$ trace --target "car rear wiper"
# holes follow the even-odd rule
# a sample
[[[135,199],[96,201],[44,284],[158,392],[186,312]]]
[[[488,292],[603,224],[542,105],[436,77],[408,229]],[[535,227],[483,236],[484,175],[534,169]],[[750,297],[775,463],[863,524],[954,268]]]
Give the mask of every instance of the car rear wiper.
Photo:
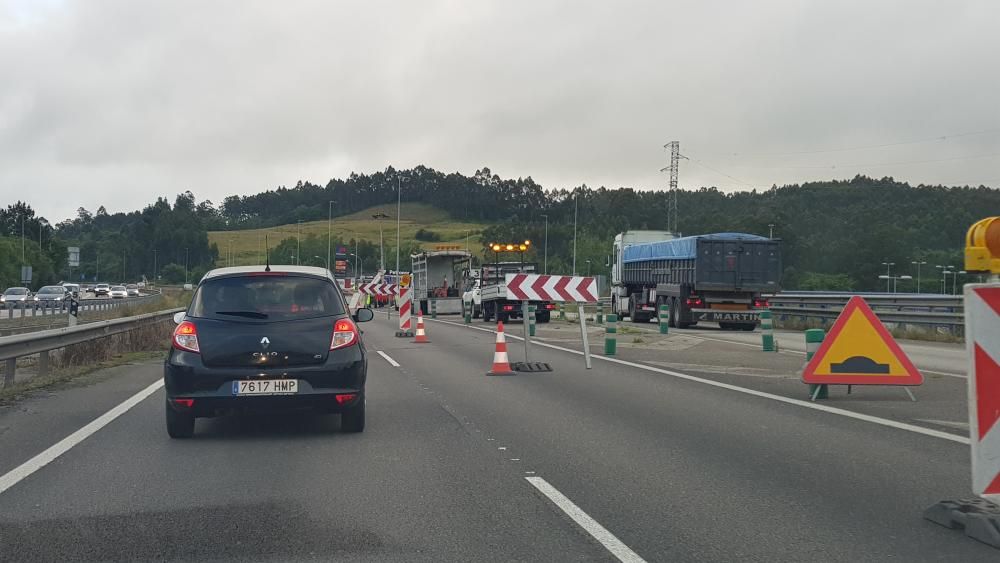
[[[267,319],[268,317],[267,313],[262,313],[254,311],[217,311],[213,314],[222,315],[235,316],[239,316],[248,318],[261,319]]]

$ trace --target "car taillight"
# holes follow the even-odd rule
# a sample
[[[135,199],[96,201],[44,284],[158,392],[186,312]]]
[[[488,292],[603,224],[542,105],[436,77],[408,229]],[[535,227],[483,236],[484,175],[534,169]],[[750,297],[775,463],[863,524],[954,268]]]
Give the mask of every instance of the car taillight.
[[[696,298],[689,298],[686,300],[686,304],[690,307],[701,307],[703,304],[703,300],[700,298],[694,297]]]
[[[339,394],[335,395],[335,399],[337,403],[342,405],[350,402],[354,400],[357,396],[357,394],[350,393],[352,394]]]
[[[173,344],[176,349],[197,353],[201,352],[200,351],[196,327],[191,321],[182,321],[176,328],[173,335]]]
[[[352,321],[348,319],[341,319],[336,321],[330,347],[330,351],[352,345],[358,340],[358,336],[356,327]]]
[[[768,308],[769,306],[769,302],[765,299],[759,299],[759,298],[754,300],[754,307],[757,308]]]
[[[177,407],[184,408],[193,408],[195,401],[193,398],[173,398],[175,399],[170,399],[171,403]]]
[[[555,305],[553,304],[547,304],[543,307],[548,310],[553,310],[555,309]]]
[[[504,305],[502,308],[502,310],[507,312],[515,310],[513,305]]]

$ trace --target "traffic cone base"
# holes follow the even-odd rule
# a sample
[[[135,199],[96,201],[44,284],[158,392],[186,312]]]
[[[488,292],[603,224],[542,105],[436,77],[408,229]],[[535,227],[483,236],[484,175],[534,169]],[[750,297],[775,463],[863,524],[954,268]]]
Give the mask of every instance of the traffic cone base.
[[[503,323],[502,321],[497,324],[497,335],[492,369],[485,374],[489,376],[508,375],[513,375],[516,373],[511,368],[508,356],[504,331]]]
[[[414,343],[428,343],[430,342],[426,335],[424,325],[421,309],[418,309],[417,318],[417,324],[415,336]]]

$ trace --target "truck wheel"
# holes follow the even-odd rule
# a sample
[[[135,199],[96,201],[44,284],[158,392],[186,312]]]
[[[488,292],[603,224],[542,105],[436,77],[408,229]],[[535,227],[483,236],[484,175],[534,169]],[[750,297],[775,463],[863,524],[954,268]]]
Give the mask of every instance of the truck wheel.
[[[671,297],[670,301],[669,316],[668,326],[676,328],[677,326],[677,319],[678,315],[677,308],[677,299]]]
[[[481,306],[477,307],[478,306],[473,305],[473,318],[480,318],[482,315],[482,308]]]
[[[497,313],[497,318],[499,322],[508,323],[510,319],[510,315],[507,313]]]
[[[482,309],[482,315],[484,322],[490,322],[491,316],[491,307],[488,305],[484,305]]]
[[[754,331],[756,328],[756,324],[741,324],[736,326],[742,330],[745,331]]]
[[[536,313],[536,323],[550,323],[550,317],[551,313],[547,311],[543,313]]]

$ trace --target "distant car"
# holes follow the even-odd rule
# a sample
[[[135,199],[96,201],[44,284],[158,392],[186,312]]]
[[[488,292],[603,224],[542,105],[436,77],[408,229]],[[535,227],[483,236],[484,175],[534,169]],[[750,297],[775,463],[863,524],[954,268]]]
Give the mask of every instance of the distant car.
[[[140,294],[137,284],[129,284],[125,286],[128,297],[138,297]]]
[[[193,285],[190,283],[186,283],[183,285],[183,289],[186,291],[192,291],[193,289]]]
[[[77,284],[69,283],[65,283],[61,285],[75,298],[79,297],[81,290],[81,286]]]
[[[39,306],[52,306],[60,304],[70,298],[71,294],[64,286],[58,285],[44,286],[37,291],[32,300]]]
[[[141,281],[136,284],[139,289],[142,289],[146,287],[146,283]]]
[[[108,296],[110,292],[110,285],[103,283],[98,283],[94,288],[94,292],[96,297],[104,296]]]
[[[6,289],[2,295],[0,295],[0,303],[12,303],[28,301],[33,297],[29,289],[24,287],[12,287]]]
[[[365,425],[365,388],[367,369],[367,353],[357,324],[373,319],[373,312],[365,307],[350,315],[342,293],[329,271],[320,267],[280,266],[266,272],[262,266],[221,268],[208,272],[197,287],[188,310],[175,315],[176,328],[164,367],[167,433],[173,438],[192,437],[196,418],[243,411],[305,408],[327,413],[340,413],[342,432],[362,432]]]
[[[125,286],[121,285],[110,286],[110,289],[108,293],[111,298],[116,299],[122,299],[127,298],[128,294]]]

